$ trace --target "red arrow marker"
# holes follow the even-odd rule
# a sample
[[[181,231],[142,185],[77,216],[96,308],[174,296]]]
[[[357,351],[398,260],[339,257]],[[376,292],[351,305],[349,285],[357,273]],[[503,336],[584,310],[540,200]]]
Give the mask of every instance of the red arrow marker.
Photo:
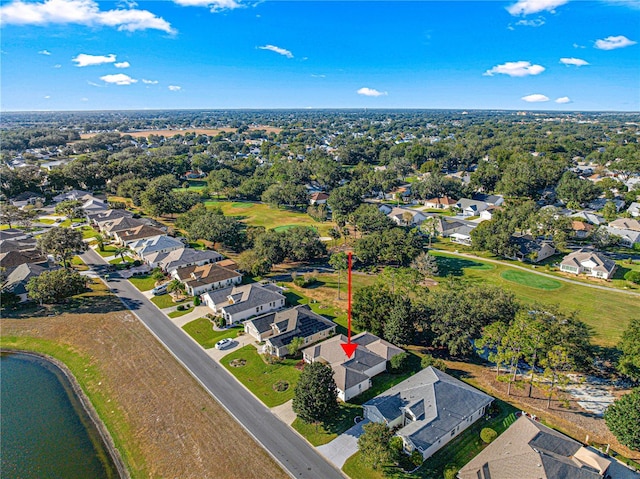
[[[341,346],[348,358],[352,357],[356,350],[358,345],[357,343],[351,343],[351,310],[352,288],[352,276],[351,272],[352,266],[352,252],[348,252],[348,316],[348,343],[342,343]]]

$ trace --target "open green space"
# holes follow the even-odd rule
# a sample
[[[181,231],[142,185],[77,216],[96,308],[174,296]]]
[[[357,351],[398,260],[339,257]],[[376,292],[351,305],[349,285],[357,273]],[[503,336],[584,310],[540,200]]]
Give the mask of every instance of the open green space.
[[[207,317],[203,317],[192,321],[184,325],[183,328],[190,336],[204,348],[206,349],[214,347],[216,342],[224,338],[234,338],[244,329],[241,327],[237,327],[221,330],[214,330],[212,322]]]
[[[247,225],[254,226],[262,226],[268,229],[281,227],[302,226],[308,226],[313,227],[318,230],[320,236],[328,236],[328,232],[335,224],[331,222],[317,222],[305,213],[297,210],[279,208],[271,207],[265,204],[252,202],[207,201],[206,200],[205,206],[216,206],[220,207],[225,215],[238,217],[244,221]]]
[[[600,346],[612,346],[618,343],[631,318],[637,316],[639,297],[624,294],[613,289],[606,291],[575,284],[564,282],[556,289],[542,291],[538,288],[505,279],[502,274],[508,271],[516,272],[520,271],[506,265],[492,264],[476,259],[462,258],[439,252],[432,252],[437,259],[440,269],[439,276],[443,277],[450,274],[475,282],[496,285],[514,293],[519,300],[526,304],[540,303],[545,304],[556,304],[566,312],[577,311],[577,317],[590,326],[594,334],[592,342]]]
[[[83,239],[87,239],[96,237],[99,233],[96,230],[89,226],[82,226],[80,229],[82,233]]]
[[[488,420],[481,419],[477,421],[465,431],[424,462],[423,466],[411,474],[405,473],[395,466],[388,465],[375,470],[363,462],[359,452],[350,457],[343,467],[343,471],[353,479],[371,479],[394,478],[429,479],[442,478],[447,467],[454,467],[459,470],[486,447],[480,438],[480,431],[486,427],[493,428],[499,435],[503,432],[516,420],[515,413],[518,409],[497,399],[493,402],[497,407],[498,411]]]
[[[161,309],[168,308],[174,306],[179,303],[174,302],[172,296],[169,294],[162,294],[164,295],[153,296],[151,299],[152,302]]]
[[[254,346],[248,345],[224,357],[221,362],[238,380],[254,394],[268,407],[278,406],[293,398],[295,386],[301,373],[295,366],[300,361],[291,359],[285,359],[273,364],[267,364],[258,353]],[[280,381],[288,382],[288,388],[284,391],[276,391],[273,386]],[[244,366],[234,367],[230,363],[235,360],[245,360]]]
[[[177,310],[170,313],[168,315],[169,318],[175,318],[180,317],[189,313],[193,311],[195,307],[189,307],[181,311]]]
[[[179,187],[181,188],[176,188],[172,191],[193,191],[200,192],[206,188],[208,183],[204,180],[190,180],[188,182],[189,184],[189,188]]]
[[[141,276],[137,276],[129,278],[129,280],[138,290],[143,291],[147,291],[153,289],[155,286],[156,280],[149,275],[143,275]]]
[[[350,428],[355,425],[354,420],[356,416],[362,416],[362,407],[357,405],[341,402],[339,406],[339,411],[330,421],[325,424],[316,424],[306,423],[297,417],[292,424],[292,427],[307,439],[313,446],[319,446],[328,443]]]
[[[123,264],[130,263],[132,264],[134,261],[130,258],[126,256],[125,256],[124,260],[122,257],[119,256],[109,261],[110,264]]]
[[[100,249],[96,249],[96,252],[102,256],[103,257],[114,256],[115,250],[116,252],[116,247],[112,245],[104,245],[104,247],[102,251]]]
[[[501,273],[501,277],[509,281],[533,288],[535,288],[548,291],[557,289],[561,287],[562,282],[539,275],[518,270],[509,269]]]

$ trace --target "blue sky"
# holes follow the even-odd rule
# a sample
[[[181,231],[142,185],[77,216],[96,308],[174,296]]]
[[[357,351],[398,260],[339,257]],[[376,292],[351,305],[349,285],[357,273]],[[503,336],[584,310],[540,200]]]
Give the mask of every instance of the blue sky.
[[[0,1],[1,110],[66,110],[206,108],[425,108],[640,111],[640,1],[521,0],[503,1],[373,1],[313,1],[179,0],[124,2],[97,2],[93,0]]]

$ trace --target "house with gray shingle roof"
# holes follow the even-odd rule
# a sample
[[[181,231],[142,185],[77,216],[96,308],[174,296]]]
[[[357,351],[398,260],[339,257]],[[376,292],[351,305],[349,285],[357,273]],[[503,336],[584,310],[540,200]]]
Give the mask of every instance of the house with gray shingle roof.
[[[350,338],[352,342],[358,344],[353,356],[349,359],[340,345],[347,342],[347,337],[341,335],[334,337],[314,346],[304,349],[303,354],[304,360],[309,363],[318,361],[330,365],[334,373],[334,378],[338,391],[338,396],[341,400],[346,401],[369,389],[372,384],[371,378],[386,371],[387,362],[393,357],[404,352],[402,349],[368,332],[364,332]]]
[[[218,289],[227,288],[232,285],[238,285],[242,280],[242,275],[235,271],[219,266],[215,262],[210,264],[189,266],[175,269],[172,273],[172,277],[182,282],[185,286],[188,293],[193,296],[202,294],[204,292]]]
[[[640,217],[640,202],[632,202],[629,206],[626,211],[632,216],[635,217]]]
[[[45,271],[51,271],[59,268],[59,266],[51,266],[47,263],[34,264],[30,263],[26,263],[18,266],[9,274],[6,281],[2,286],[2,292],[5,293],[9,292],[15,294],[20,298],[20,302],[24,302],[28,300],[28,295],[26,287],[30,279],[38,276]]]
[[[484,415],[494,398],[430,366],[363,404],[364,417],[370,421],[384,423],[391,429],[397,428],[396,435],[402,438],[405,452],[410,453],[415,450],[419,451],[424,459],[428,458]]]
[[[602,479],[606,477],[636,477],[630,469],[626,474],[624,468],[610,458],[605,457],[595,449],[584,446],[578,442],[523,415],[508,428],[508,429],[461,469],[458,473],[458,479],[538,479]]]
[[[160,267],[164,271],[171,274],[176,268],[198,265],[202,265],[219,261],[224,258],[220,253],[210,250],[198,250],[184,247],[167,252],[156,252],[148,254],[145,259],[152,268]],[[224,264],[220,266],[229,267]]]
[[[181,240],[165,235],[152,236],[153,237],[136,240],[129,244],[129,248],[134,251],[142,260],[146,260],[149,255],[153,253],[161,253],[173,251],[179,249],[184,248],[184,244]]]
[[[300,305],[289,309],[272,312],[266,314],[244,322],[244,331],[260,341],[265,341],[264,350],[268,353],[279,357],[283,357],[290,353],[288,347],[292,340],[297,337],[303,338],[305,345],[314,343],[335,334],[336,324],[311,310],[308,305]]]
[[[256,283],[241,285],[208,292],[202,295],[203,302],[217,314],[223,317],[229,325],[263,314],[283,308],[285,305],[285,296],[281,293],[282,289],[273,284],[263,285]]]
[[[610,279],[615,272],[617,266],[615,262],[599,252],[592,251],[585,249],[581,249],[564,257],[560,265],[560,270],[564,272],[572,273],[577,275],[583,273],[597,278]]]

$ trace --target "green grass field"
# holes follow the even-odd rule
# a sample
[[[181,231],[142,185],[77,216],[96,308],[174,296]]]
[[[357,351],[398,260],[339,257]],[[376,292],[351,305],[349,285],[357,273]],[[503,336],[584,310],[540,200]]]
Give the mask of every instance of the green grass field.
[[[273,208],[265,204],[248,202],[206,201],[205,206],[219,206],[225,215],[241,217],[244,222],[248,225],[255,226],[263,226],[268,229],[296,226],[307,226],[315,228],[318,232],[320,236],[328,236],[328,231],[336,224],[331,222],[317,222],[303,212],[286,209]]]
[[[279,363],[270,365],[265,363],[254,346],[248,345],[224,357],[221,362],[230,372],[268,407],[278,406],[293,398],[294,388],[301,373],[295,366],[298,360],[286,359]],[[281,392],[274,390],[274,385],[279,381],[286,381],[289,385],[288,390]],[[234,359],[242,359],[246,361],[246,365],[239,367],[229,366]]]
[[[600,346],[613,346],[618,343],[631,317],[639,317],[639,299],[613,290],[609,291],[595,289],[575,284],[560,282],[558,289],[546,290],[505,279],[502,274],[512,277],[513,273],[520,273],[520,271],[505,265],[488,264],[480,260],[474,260],[452,256],[445,253],[433,252],[438,259],[440,277],[450,274],[462,277],[471,281],[499,286],[514,293],[518,299],[526,304],[540,303],[547,304],[558,304],[563,311],[576,311],[579,318],[592,328],[594,334],[593,343]],[[546,281],[555,281],[547,278],[540,277]]]
[[[184,325],[183,328],[190,336],[204,348],[207,349],[214,347],[216,342],[224,338],[233,338],[237,337],[238,333],[244,329],[241,327],[235,327],[218,331],[213,329],[213,326],[211,322],[208,318],[203,317],[192,321]]]
[[[112,245],[105,245],[102,252],[98,249],[95,251],[103,257],[114,256],[115,250],[116,252],[116,247]]]
[[[165,295],[153,296],[151,299],[152,302],[161,309],[172,307],[177,305],[178,303],[174,302],[171,295],[167,294],[163,294]]]
[[[319,446],[327,443],[331,441],[354,425],[355,416],[362,416],[362,407],[347,403],[340,402],[338,413],[326,424],[317,425],[306,423],[297,417],[292,424],[292,427],[301,434],[314,446]]]
[[[562,283],[559,281],[538,275],[518,270],[509,269],[501,273],[501,277],[509,281],[529,287],[548,291],[555,290],[562,287]]]
[[[129,278],[129,280],[138,290],[143,291],[147,291],[153,289],[155,286],[156,280],[148,275],[143,275],[141,276],[137,276]]]
[[[185,188],[181,187],[180,188],[176,188],[172,191],[193,191],[200,192],[207,187],[207,183],[206,180],[189,180],[189,188]]]

